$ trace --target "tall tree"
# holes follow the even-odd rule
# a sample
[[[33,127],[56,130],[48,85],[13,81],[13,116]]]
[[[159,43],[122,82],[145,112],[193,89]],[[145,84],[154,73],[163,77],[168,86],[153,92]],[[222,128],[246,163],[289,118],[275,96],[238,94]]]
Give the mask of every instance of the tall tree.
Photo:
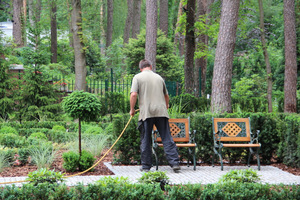
[[[75,65],[75,90],[85,90],[86,80],[86,75],[87,71],[86,66],[86,58],[85,54],[83,41],[82,36],[82,27],[81,4],[81,0],[72,0],[72,25],[73,43],[74,47]]]
[[[106,47],[109,47],[112,43],[113,27],[113,0],[107,0],[107,24],[106,41]]]
[[[297,112],[297,99],[296,95],[297,89],[297,60],[296,37],[295,14],[295,0],[284,0],[284,25],[285,47],[285,69],[284,92],[284,112],[292,113]]]
[[[272,109],[272,76],[271,67],[268,54],[266,42],[265,36],[264,19],[264,15],[263,4],[262,0],[258,0],[259,5],[260,21],[261,40],[262,44],[263,52],[265,60],[267,75],[267,93],[268,107],[268,111],[270,112],[274,111]]]
[[[185,55],[184,54],[184,35],[180,32],[179,31],[175,33],[175,37],[174,39],[176,48],[178,44],[179,54],[181,56]],[[181,0],[179,3],[177,19],[176,28],[177,29],[180,24],[180,17],[181,17],[183,13],[182,14],[183,7],[183,3]]]
[[[51,9],[50,13],[51,19],[51,55],[51,63],[57,63],[57,23],[56,19],[57,11],[56,0],[52,0],[51,3]]]
[[[188,0],[187,3],[187,15],[186,36],[185,40],[186,44],[185,61],[184,67],[185,77],[185,89],[187,93],[193,94],[195,85],[194,84],[194,63],[195,43],[195,33],[194,29],[195,9],[195,0]]]
[[[159,28],[163,31],[166,36],[168,36],[168,1],[166,0],[160,0],[159,19]]]
[[[142,0],[134,0],[133,16],[132,29],[132,38],[137,38],[137,36],[140,32],[140,27],[141,11],[141,6]]]
[[[197,96],[204,95],[205,91],[206,75],[207,64],[207,60],[206,56],[202,56],[201,58],[196,58],[195,61],[195,77],[194,75],[195,83],[195,96]],[[196,40],[196,47],[197,51],[206,51],[206,49],[208,45],[208,36],[204,34],[200,34]],[[197,0],[197,5],[196,20],[200,19],[198,18],[200,17],[204,17],[204,16],[207,12],[207,0]]]
[[[156,57],[157,33],[157,0],[146,0],[146,35],[145,54],[145,58],[151,61],[152,63],[153,70],[155,73],[156,69]]]
[[[212,85],[211,111],[214,113],[232,112],[231,103],[231,93],[232,71],[233,56],[236,39],[236,32],[238,21],[239,4],[239,0],[223,0],[222,4],[220,24],[220,28],[219,32],[218,39],[215,56]]]
[[[17,47],[23,47],[25,38],[23,36],[23,31],[25,28],[23,10],[23,0],[13,0],[13,39]]]
[[[125,26],[124,35],[124,44],[127,43],[128,43],[130,37],[130,33],[133,17],[133,0],[127,0],[128,9],[126,22]]]

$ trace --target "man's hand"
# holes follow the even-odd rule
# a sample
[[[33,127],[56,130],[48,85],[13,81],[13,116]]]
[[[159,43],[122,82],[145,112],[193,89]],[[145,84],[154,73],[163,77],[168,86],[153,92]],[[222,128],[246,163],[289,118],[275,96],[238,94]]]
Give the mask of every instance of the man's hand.
[[[135,114],[135,110],[134,109],[130,109],[130,115],[133,117]]]

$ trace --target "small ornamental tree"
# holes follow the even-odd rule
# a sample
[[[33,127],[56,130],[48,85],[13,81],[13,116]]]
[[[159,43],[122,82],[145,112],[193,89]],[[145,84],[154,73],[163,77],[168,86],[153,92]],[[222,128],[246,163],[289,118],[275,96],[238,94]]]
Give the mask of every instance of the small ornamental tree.
[[[63,110],[70,116],[75,119],[78,119],[79,127],[79,153],[81,157],[81,121],[92,121],[96,119],[100,115],[101,105],[100,101],[96,96],[96,95],[86,92],[82,91],[74,91],[69,96],[65,97],[62,103]]]

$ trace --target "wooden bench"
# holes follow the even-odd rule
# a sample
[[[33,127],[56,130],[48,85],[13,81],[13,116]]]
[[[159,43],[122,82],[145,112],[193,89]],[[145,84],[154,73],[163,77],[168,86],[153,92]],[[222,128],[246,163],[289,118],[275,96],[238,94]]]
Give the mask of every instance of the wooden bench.
[[[189,165],[189,157],[192,156],[193,158],[194,170],[196,170],[196,163],[195,152],[196,144],[194,140],[195,134],[195,130],[191,133],[190,128],[189,118],[183,118],[181,119],[169,119],[170,132],[177,147],[185,147],[189,148],[188,167]],[[153,130],[153,135],[152,133],[153,142],[153,153],[155,157],[156,163],[156,170],[158,170],[158,160],[157,155],[155,151],[158,147],[163,147],[162,140],[156,127],[154,125]]]
[[[214,161],[216,153],[219,156],[221,164],[221,170],[223,170],[222,148],[226,147],[227,148],[249,148],[250,151],[248,159],[248,166],[249,166],[251,155],[254,154],[256,155],[258,167],[258,171],[260,169],[259,151],[262,144],[258,143],[259,129],[255,135],[251,132],[250,123],[250,118],[212,118],[213,124],[213,133],[214,145],[213,149],[214,151],[212,163],[214,167]],[[253,148],[257,150],[255,152]]]

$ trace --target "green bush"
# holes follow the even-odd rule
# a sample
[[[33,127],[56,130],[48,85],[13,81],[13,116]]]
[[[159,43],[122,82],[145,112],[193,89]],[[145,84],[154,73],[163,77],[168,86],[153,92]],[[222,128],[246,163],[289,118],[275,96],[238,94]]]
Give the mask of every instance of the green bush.
[[[82,171],[89,169],[94,163],[96,159],[97,158],[94,158],[93,154],[87,151],[84,150],[83,149],[82,154],[79,161],[79,170]]]
[[[258,176],[257,172],[250,168],[251,169],[243,170],[232,170],[224,175],[219,179],[219,183],[225,183],[229,182],[233,183],[237,182],[246,183],[254,183],[260,181],[259,174]]]
[[[159,183],[162,190],[165,190],[165,185],[168,185],[169,183],[169,177],[167,176],[165,172],[161,171],[156,171],[152,172],[150,171],[148,172],[143,174],[138,180],[139,183],[152,184],[154,184]]]
[[[56,125],[55,126],[54,125],[52,129],[53,131],[66,132],[66,128],[64,126],[60,125]]]
[[[37,145],[31,146],[30,150],[29,148],[29,153],[31,158],[31,162],[35,164],[38,168],[38,169],[43,168],[50,168],[56,157],[56,152],[53,147],[51,142],[42,142]]]
[[[53,170],[49,170],[45,168],[42,168],[36,171],[30,172],[28,174],[28,178],[26,178],[26,181],[29,181],[29,183],[34,185],[35,186],[42,183],[57,184],[57,183],[65,181],[63,178],[64,174],[63,174],[60,172],[56,172]]]
[[[56,131],[50,130],[48,136],[50,141],[57,143],[66,143],[70,141],[72,141],[77,138],[78,138],[77,133],[71,132],[66,132]]]
[[[23,137],[17,135],[13,133],[6,133],[8,134],[4,134],[0,135],[0,144],[6,146],[4,147],[15,148],[19,148],[25,146],[27,146],[26,139],[27,138]]]
[[[18,135],[18,131],[14,128],[9,126],[4,126],[2,127],[1,127],[0,131],[0,135],[3,134],[14,133],[12,134]]]
[[[0,154],[2,154],[7,162],[9,163],[7,164],[12,164],[15,159],[16,151],[16,149],[15,149],[3,148],[5,149],[0,149]]]
[[[28,148],[18,148],[18,152],[19,158],[18,158],[21,163],[21,165],[25,165],[27,163],[30,153],[30,149]]]
[[[103,133],[103,129],[101,127],[97,126],[89,126],[86,131],[83,132],[86,134],[90,134],[94,135]]]
[[[63,164],[64,169],[67,171],[73,172],[78,170],[83,171],[89,168],[93,165],[96,158],[94,158],[92,154],[84,150],[82,152],[81,158],[79,154],[72,151],[66,152],[62,155],[64,163]]]
[[[101,109],[101,116],[103,116],[107,114],[120,113],[125,113],[129,110],[129,106],[130,104],[128,100],[126,100],[124,95],[122,94],[124,93],[116,92],[106,92],[104,96],[100,99],[101,101],[102,108]]]
[[[64,162],[63,163],[63,167],[66,171],[73,172],[78,170],[79,165],[79,161],[80,157],[78,153],[71,151],[70,151],[63,153],[62,156]]]
[[[40,132],[35,132],[37,133],[32,133],[27,139],[28,143],[32,145],[38,145],[39,143],[47,141],[48,139],[44,133]]]

